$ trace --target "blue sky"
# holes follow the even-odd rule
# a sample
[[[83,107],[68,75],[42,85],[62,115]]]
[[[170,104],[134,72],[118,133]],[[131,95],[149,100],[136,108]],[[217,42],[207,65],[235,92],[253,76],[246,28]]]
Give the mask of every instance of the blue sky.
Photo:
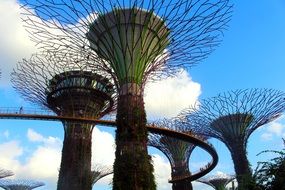
[[[266,0],[253,0],[249,1],[241,0],[235,2],[233,16],[228,29],[224,34],[223,41],[216,51],[200,64],[192,68],[188,73],[184,72],[179,76],[156,83],[147,85],[145,98],[148,117],[152,119],[165,116],[175,116],[178,112],[192,103],[199,98],[207,98],[228,90],[243,88],[272,88],[285,91],[284,78],[285,64],[285,2],[281,0],[270,1]],[[26,178],[44,181],[47,185],[39,189],[45,190],[55,189],[55,185],[60,155],[63,130],[60,122],[9,120],[1,119],[0,124],[0,167],[13,170],[16,174],[15,178]],[[17,61],[24,57],[27,57],[36,50],[23,29],[19,16],[18,3],[14,0],[0,0],[0,67],[2,71],[2,77],[0,81],[0,107],[33,107],[29,103],[24,101],[11,87],[9,80],[9,74]],[[282,148],[282,137],[285,137],[285,119],[282,118],[255,131],[249,139],[248,150],[249,159],[254,169],[257,161],[268,159],[271,155],[255,156],[261,151],[267,149],[273,149],[277,150]],[[93,162],[107,165],[112,165],[114,147],[113,130],[99,127],[94,130],[93,148]],[[152,148],[150,152],[155,155],[154,160],[158,186],[158,190],[166,190],[170,187],[166,180],[170,177],[168,161],[162,154]],[[222,173],[233,173],[233,165],[228,151],[223,144],[215,140],[210,140],[217,149],[221,161],[211,174]],[[195,171],[210,159],[207,154],[200,151],[195,151],[189,167]],[[97,182],[93,189],[111,189],[109,183],[111,178]],[[201,190],[212,188],[196,183],[194,189]],[[159,96],[163,92],[164,96]]]

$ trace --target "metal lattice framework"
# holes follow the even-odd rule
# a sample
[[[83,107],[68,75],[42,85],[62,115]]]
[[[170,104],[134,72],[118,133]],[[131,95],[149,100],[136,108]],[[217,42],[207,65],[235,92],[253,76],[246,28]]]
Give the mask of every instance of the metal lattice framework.
[[[279,117],[285,109],[285,94],[281,91],[270,89],[247,89],[245,90],[237,90],[219,94],[218,96],[202,100],[197,105],[184,110],[179,116],[181,120],[183,120],[186,129],[190,130],[194,127],[198,133],[221,140],[229,149],[233,159],[239,185],[241,185],[242,176],[248,175],[250,179],[251,171],[247,157],[247,152],[246,150],[248,139],[253,132],[262,125],[266,124]]]
[[[3,178],[11,176],[15,175],[14,174],[12,171],[3,169],[0,169],[0,179]]]
[[[196,145],[176,138],[170,137],[166,135],[156,134],[151,133],[149,136],[148,145],[156,148],[163,152],[169,160],[171,167],[171,174],[172,180],[169,181],[173,184],[172,189],[180,189],[178,190],[187,189],[192,189],[191,181],[187,180],[184,180],[176,182],[175,179],[180,178],[187,176],[191,176],[191,172],[189,170],[189,162],[191,154],[194,149]],[[165,119],[157,122],[153,125],[161,128],[165,128],[183,132],[189,135],[191,135],[202,140],[206,140],[206,138],[202,136],[197,135],[192,131],[184,132],[180,126],[180,122],[174,119]]]
[[[58,52],[46,51],[31,55],[31,59],[23,59],[17,66],[17,67],[12,74],[12,83],[14,88],[21,94],[24,99],[45,109],[53,110],[57,115],[79,116],[79,110],[82,110],[81,117],[98,118],[111,111],[114,110],[115,95],[115,91],[112,85],[111,80],[106,73],[94,72],[89,66],[88,62],[82,54],[78,53],[76,55],[66,52]],[[97,102],[93,102],[92,98],[100,99],[103,103]],[[80,97],[84,96],[85,98],[83,103]],[[97,110],[96,106],[102,105]],[[66,106],[61,105],[59,104],[66,104]]]
[[[84,49],[88,52],[89,58],[94,60],[101,58],[105,59],[99,63],[95,61],[96,67],[105,70],[115,77],[115,82],[118,88],[122,83],[131,81],[141,85],[153,75],[157,77],[160,73],[169,74],[178,68],[185,67],[198,63],[209,55],[221,41],[221,37],[231,17],[232,7],[228,0],[196,0],[192,1],[184,0],[171,1],[153,0],[144,0],[140,1],[134,0],[110,0],[108,1],[96,0],[91,1],[87,0],[78,1],[72,0],[59,0],[55,1],[51,0],[44,1],[38,0],[25,0],[23,15],[23,20],[27,30],[31,33],[31,38],[40,48],[45,49],[77,51]],[[140,55],[141,49],[144,49]],[[128,65],[131,60],[132,64]]]
[[[93,167],[92,172],[92,185],[93,185],[98,181],[103,178],[113,173],[113,170],[110,168],[105,166],[97,165]]]
[[[235,176],[231,175],[224,175],[222,176],[218,175],[216,176],[212,176],[199,179],[197,181],[208,185],[212,187],[216,190],[226,190],[226,185],[231,182],[231,181],[235,179]]]
[[[184,164],[188,167],[185,168],[187,171],[189,167],[189,162],[190,156],[195,147],[195,144],[192,144],[175,138],[169,137],[165,135],[154,134],[150,134],[149,136],[148,145],[156,148],[160,150],[165,154],[169,161],[173,169],[177,166]],[[158,127],[171,129],[179,131],[181,131],[181,127],[177,126],[178,122],[174,120],[165,119],[155,123],[154,125]],[[206,139],[201,136],[195,135],[194,133],[190,132],[186,132],[187,134],[196,136],[196,137],[204,140]],[[189,174],[191,173],[186,173]]]
[[[98,119],[113,110],[115,99],[115,90],[107,75],[91,70],[87,60],[80,52],[73,54],[67,51],[59,52],[48,51],[35,54],[28,60],[25,59],[17,65],[17,69],[12,74],[12,82],[15,89],[27,100],[40,106],[45,107],[53,111],[60,117],[67,117],[87,119]],[[92,132],[94,124],[82,121],[63,120],[64,132],[64,137],[60,169],[59,173],[58,188],[72,189],[91,189],[91,158]]]
[[[97,0],[56,0],[49,0],[45,1],[37,0],[25,0],[23,19],[33,41],[37,43],[39,47],[45,50],[62,50],[75,53],[83,51],[87,60],[92,60],[94,69],[108,73],[112,78],[119,94],[118,101],[117,117],[116,146],[114,168],[113,189],[145,189],[150,190],[155,189],[153,170],[147,151],[147,138],[146,117],[143,98],[143,91],[146,81],[152,78],[160,79],[161,74],[169,75],[182,68],[187,68],[207,57],[220,42],[222,34],[230,18],[232,7],[228,0],[197,0],[193,1],[183,0],[172,1],[156,0],[111,0],[107,1]]]
[[[4,180],[0,180],[0,187],[6,190],[31,190],[45,185],[44,183],[30,180],[22,180],[6,179]]]
[[[279,117],[283,112],[285,108],[285,94],[281,91],[270,89],[247,89],[243,90],[238,90],[222,93],[217,96],[199,101],[196,105],[187,109],[183,110],[179,117],[184,121],[189,123],[189,126],[194,128],[203,135],[219,139],[225,143],[230,143],[232,139],[238,136],[244,142],[243,145],[245,148],[248,139],[252,132],[262,125],[266,124]]]

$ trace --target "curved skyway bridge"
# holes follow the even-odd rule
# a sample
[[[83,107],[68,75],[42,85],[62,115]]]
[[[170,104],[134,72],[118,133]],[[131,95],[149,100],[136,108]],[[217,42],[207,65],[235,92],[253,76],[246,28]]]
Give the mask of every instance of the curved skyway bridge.
[[[60,121],[86,122],[91,123],[98,124],[110,127],[116,127],[116,122],[113,120],[106,120],[90,118],[81,117],[63,116],[57,116],[54,112],[42,109],[38,109],[19,107],[0,107],[0,119],[13,119],[36,120]],[[185,133],[172,130],[164,128],[159,128],[152,124],[148,124],[147,127],[149,132],[154,133],[161,134],[180,139],[196,145],[201,148],[207,152],[211,155],[212,159],[206,166],[202,168],[198,171],[189,176],[188,175],[179,177],[180,178],[168,180],[171,184],[177,181],[185,180],[189,180],[193,181],[200,178],[208,173],[217,165],[218,161],[218,156],[213,146],[210,144],[194,136]]]

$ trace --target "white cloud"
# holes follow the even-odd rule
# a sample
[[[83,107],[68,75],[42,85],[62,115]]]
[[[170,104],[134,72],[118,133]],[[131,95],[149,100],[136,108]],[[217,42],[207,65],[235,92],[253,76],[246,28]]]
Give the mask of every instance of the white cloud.
[[[19,163],[17,160],[19,156],[21,156],[23,153],[23,149],[20,145],[20,142],[16,141],[10,141],[0,144],[0,150],[1,154],[0,155],[0,159],[1,167],[5,168],[3,169],[8,169],[12,170],[17,167],[17,166]]]
[[[112,168],[115,157],[115,141],[113,136],[109,133],[102,131],[96,127],[93,129],[92,140],[92,165],[94,165],[94,166],[98,164],[102,166],[104,166]],[[103,178],[96,183],[96,187],[98,185],[109,185],[112,180],[112,174],[108,176]]]
[[[268,132],[274,134],[272,135],[280,136],[282,135],[283,131],[285,128],[285,126],[283,124],[276,122],[272,122],[269,127],[267,127]]]
[[[103,165],[107,165],[112,166],[114,161],[115,155],[115,142],[114,138],[110,133],[99,130],[96,126],[93,131],[92,138],[92,161],[95,165],[97,163]]]
[[[154,171],[155,179],[157,184],[158,190],[168,190],[172,188],[170,183],[168,183],[168,181],[171,177],[171,170],[169,162],[165,159],[159,155],[157,154],[153,154],[152,157],[154,167]]]
[[[0,63],[1,63],[0,67],[2,72],[2,76],[0,82],[0,86],[8,86],[10,77],[9,76],[13,68],[15,67],[16,63],[24,57],[29,57],[32,52],[35,52],[35,48],[34,44],[30,40],[27,33],[24,28],[22,22],[20,18],[20,6],[16,0],[0,0],[0,10],[1,14],[0,21]]]
[[[284,123],[285,121],[285,117],[280,117],[280,118],[270,123],[263,129],[263,133],[261,135],[261,139],[265,141],[273,140],[274,137],[280,138],[285,137],[285,127]]]
[[[61,147],[61,140],[57,137],[50,137],[52,136],[45,137],[38,133],[32,129],[28,129],[27,133],[27,137],[29,141],[34,142],[44,143],[45,146],[52,147],[58,147],[60,145]]]
[[[11,170],[16,174],[14,178],[24,178],[33,179],[45,182],[47,184],[41,188],[47,190],[56,189],[56,184],[58,175],[58,171],[61,157],[62,140],[56,137],[45,136],[32,129],[27,129],[27,137],[29,144],[27,145],[17,141],[11,141],[0,144],[0,167]],[[95,127],[93,133],[92,161],[93,165],[98,164],[112,167],[114,159],[115,144],[114,138],[111,134],[103,131]],[[152,159],[154,165],[156,181],[158,190],[166,190],[171,189],[171,185],[168,181],[171,175],[171,171],[169,163],[167,159],[157,154],[154,154]],[[95,189],[99,187],[106,188],[106,185],[110,187],[110,183],[112,180],[112,175],[109,176],[98,181],[94,188]],[[37,146],[31,152],[29,147],[35,146]],[[29,150],[27,151],[27,146]]]
[[[170,77],[166,79],[159,81],[147,84],[145,90],[145,105],[148,116],[149,117],[153,118],[172,117],[176,116],[180,111],[187,107],[188,107],[196,102],[198,98],[201,93],[201,85],[198,83],[193,81],[187,72],[184,70],[175,77]]]
[[[24,178],[28,175],[30,179],[35,179],[48,181],[52,184],[50,185],[55,185],[57,180],[59,165],[60,167],[61,153],[60,143],[58,147],[58,148],[51,147],[47,146],[38,146],[26,163],[22,166],[20,171],[17,176],[20,178]]]
[[[36,132],[32,129],[28,129],[27,135],[28,139],[32,142],[40,142],[44,141],[44,137],[40,134]]]

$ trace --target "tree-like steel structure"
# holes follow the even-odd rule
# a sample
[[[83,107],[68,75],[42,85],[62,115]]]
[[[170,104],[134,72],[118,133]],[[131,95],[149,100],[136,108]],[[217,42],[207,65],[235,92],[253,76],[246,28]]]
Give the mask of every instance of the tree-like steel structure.
[[[12,171],[3,169],[0,169],[0,179],[3,178],[11,176],[15,175],[14,174]]]
[[[40,106],[51,110],[59,116],[67,116],[75,118],[84,118],[97,119],[112,111],[114,104],[114,89],[113,85],[106,76],[101,73],[95,73],[90,69],[86,60],[80,53],[76,55],[65,52],[53,52],[43,52],[39,54],[35,54],[28,60],[25,59],[17,65],[17,69],[12,74],[12,82],[15,89],[27,100]],[[58,189],[70,189],[68,190],[82,189],[86,190],[92,188],[91,161],[91,154],[92,132],[94,124],[84,122],[62,121],[64,128],[64,139],[62,153],[61,163],[58,182]]]
[[[182,68],[187,68],[199,62],[209,55],[220,42],[222,33],[230,19],[232,7],[228,0],[196,0],[192,1],[184,0],[169,1],[157,0],[111,0],[107,1],[97,0],[84,0],[80,1],[74,0],[49,0],[45,1],[37,0],[25,0],[26,4],[23,19],[32,38],[40,48],[56,50],[68,49],[75,52],[85,49],[87,58],[94,61],[93,65],[96,69],[105,71],[112,76],[119,95],[118,100],[116,142],[116,156],[114,167],[113,189],[139,189],[150,190],[156,187],[153,175],[153,168],[150,157],[147,153],[147,140],[146,117],[143,99],[143,92],[146,81],[152,78],[159,79],[162,74],[168,75]]]
[[[92,186],[99,180],[113,173],[113,170],[110,168],[105,166],[97,165],[96,166],[92,168]]]
[[[192,127],[196,128],[196,131],[203,135],[216,138],[222,141],[229,148],[233,161],[237,180],[239,185],[239,189],[251,189],[255,184],[255,183],[252,177],[252,173],[247,156],[247,143],[250,136],[257,128],[279,117],[285,109],[285,94],[281,91],[270,89],[247,89],[245,90],[237,90],[219,94],[218,96],[200,101],[197,105],[184,110],[180,115],[180,119],[184,120],[185,127],[190,131]]]
[[[171,176],[172,180],[169,181],[172,183],[172,190],[188,190],[193,189],[191,181],[189,179],[176,181],[175,179],[185,178],[183,177],[187,176],[191,176],[191,173],[189,169],[189,163],[190,157],[196,145],[188,142],[171,137],[165,135],[155,134],[151,133],[149,136],[148,145],[154,147],[158,149],[165,154],[169,161],[171,166]],[[166,119],[156,122],[154,125],[161,128],[166,128],[175,130],[179,131],[183,131],[179,124],[181,123],[174,119]],[[191,131],[187,131],[186,133],[193,135],[203,140],[207,140],[204,136],[195,135],[195,132]]]
[[[6,190],[31,190],[45,185],[44,183],[30,180],[20,180],[10,179],[6,179],[4,180],[0,180],[0,187]]]
[[[226,185],[231,182],[231,181],[235,179],[235,176],[225,175],[221,176],[217,175],[218,176],[214,176],[202,178],[197,180],[197,181],[208,185],[212,187],[216,190],[226,190]]]

